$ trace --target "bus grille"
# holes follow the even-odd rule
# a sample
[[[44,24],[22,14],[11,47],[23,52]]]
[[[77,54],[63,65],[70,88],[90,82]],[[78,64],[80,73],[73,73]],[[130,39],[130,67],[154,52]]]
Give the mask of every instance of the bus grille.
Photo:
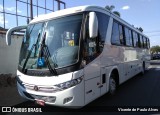
[[[52,86],[40,86],[36,85],[38,86],[29,84],[24,83],[26,84],[23,83],[23,84],[26,89],[33,90],[38,92],[51,93],[55,93],[59,91],[61,90],[59,89],[58,89]]]
[[[36,99],[41,100],[45,100],[43,101],[48,102],[55,103],[56,97],[54,96],[44,96],[38,95],[30,94],[26,92],[23,92],[25,96],[31,99],[35,99],[36,101]]]

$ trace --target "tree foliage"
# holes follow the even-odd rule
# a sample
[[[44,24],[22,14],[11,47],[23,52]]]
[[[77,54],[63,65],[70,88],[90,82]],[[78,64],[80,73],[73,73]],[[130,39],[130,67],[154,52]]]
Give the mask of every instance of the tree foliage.
[[[107,5],[104,7],[110,11],[111,11],[116,7],[114,5],[108,6],[110,5]]]
[[[116,15],[120,17],[121,16],[120,13],[121,12],[115,11],[112,10],[116,8],[115,7],[114,5],[108,6],[110,5],[106,5],[105,8],[110,11],[114,13]]]
[[[120,17],[121,17],[120,13],[117,11],[113,11],[113,13]]]
[[[157,54],[159,51],[160,53],[160,46],[156,45],[158,46],[152,46],[151,49],[150,49],[152,54],[156,54],[155,53]]]

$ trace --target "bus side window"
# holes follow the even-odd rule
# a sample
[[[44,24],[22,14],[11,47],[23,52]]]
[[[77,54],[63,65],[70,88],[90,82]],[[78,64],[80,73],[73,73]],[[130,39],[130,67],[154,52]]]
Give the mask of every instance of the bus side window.
[[[112,34],[111,43],[114,45],[125,45],[126,43],[125,44],[124,31],[124,27],[120,24],[118,24],[118,23],[114,21],[113,23]]]
[[[96,12],[97,15],[99,28],[98,29],[98,38],[99,42],[98,46],[99,48],[98,47],[100,54],[103,50],[103,49],[106,37],[107,30],[109,21],[109,16],[107,14],[99,13],[101,12]]]
[[[134,47],[138,47],[138,34],[137,33],[133,31],[133,35]]]
[[[125,28],[125,35],[126,45],[128,46],[132,46],[132,41],[131,34],[131,30],[129,30],[126,26]]]
[[[133,40],[132,36],[132,32],[129,28],[129,33],[130,45],[133,46]]]
[[[146,37],[146,48],[148,48],[148,41]]]
[[[120,34],[119,38],[120,36],[120,43],[121,45],[125,45],[124,33],[123,26],[121,25],[119,25],[119,30]]]
[[[145,48],[148,48],[148,41],[146,37],[145,38]]]
[[[139,35],[140,47],[143,48],[144,47],[143,38],[142,40],[142,35]]]
[[[146,38],[143,36],[144,46],[145,49],[147,46]]]
[[[138,34],[137,33],[138,37],[138,47],[141,48],[141,46],[140,35]]]
[[[90,63],[90,62],[96,58],[97,52],[97,37],[95,38],[90,38],[89,35],[89,27],[88,29],[89,25],[89,20],[87,19],[85,26],[86,24],[85,28],[86,26],[85,30],[86,34],[85,32],[85,38],[83,43],[84,47],[83,53],[84,57],[84,60],[86,60],[86,64]]]
[[[104,45],[106,37],[106,34],[108,26],[109,20],[109,16],[105,14],[98,12],[96,12],[96,13],[98,20],[99,27],[98,30],[98,36],[95,38],[89,38],[89,27],[88,29],[89,25],[88,27],[89,23],[87,18],[86,26],[85,26],[86,28],[85,33],[86,31],[84,43],[84,47],[85,47],[83,52],[84,56],[85,59],[87,64],[92,61],[97,57],[98,57],[103,50]]]
[[[120,45],[120,41],[119,36],[120,36],[118,23],[114,22],[113,22],[112,35],[111,39],[111,43],[114,45]]]
[[[148,38],[147,39],[148,43],[147,41],[148,44],[147,45],[149,50],[150,46],[150,42]]]

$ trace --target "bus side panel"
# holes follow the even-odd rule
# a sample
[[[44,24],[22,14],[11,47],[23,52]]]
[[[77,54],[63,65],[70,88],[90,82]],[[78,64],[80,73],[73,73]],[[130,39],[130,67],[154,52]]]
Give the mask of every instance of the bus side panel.
[[[117,69],[119,73],[118,72],[119,76],[119,83],[121,83],[125,81],[126,79],[125,73],[126,69],[125,71],[124,60],[124,48],[119,46],[114,46],[109,44],[105,44],[102,54],[101,59],[101,67],[114,67],[114,65]]]
[[[100,87],[99,89],[100,81],[100,56],[99,56],[91,62],[87,64],[84,68],[84,72],[85,88],[85,104],[89,103],[90,102],[96,98],[100,96]]]
[[[100,77],[95,77],[97,78],[90,79],[86,81],[85,82],[85,104],[87,104],[93,100],[99,97],[100,95],[100,87],[99,89],[98,85],[100,82]]]
[[[151,55],[150,56],[150,52],[147,48],[145,56],[145,68],[148,69],[150,65]]]
[[[137,48],[133,49],[135,48],[129,47],[125,47],[124,58],[124,64],[125,68],[124,66],[126,79],[127,80],[131,78],[135,75],[141,71],[141,61],[140,59],[142,58],[142,54],[140,53],[141,51]]]

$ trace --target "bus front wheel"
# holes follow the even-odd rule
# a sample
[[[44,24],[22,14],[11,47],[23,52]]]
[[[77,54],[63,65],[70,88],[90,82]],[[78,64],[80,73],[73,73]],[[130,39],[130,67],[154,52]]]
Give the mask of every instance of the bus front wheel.
[[[117,88],[117,84],[115,78],[115,76],[116,75],[112,74],[109,80],[109,93],[110,95],[114,95],[116,92]]]

